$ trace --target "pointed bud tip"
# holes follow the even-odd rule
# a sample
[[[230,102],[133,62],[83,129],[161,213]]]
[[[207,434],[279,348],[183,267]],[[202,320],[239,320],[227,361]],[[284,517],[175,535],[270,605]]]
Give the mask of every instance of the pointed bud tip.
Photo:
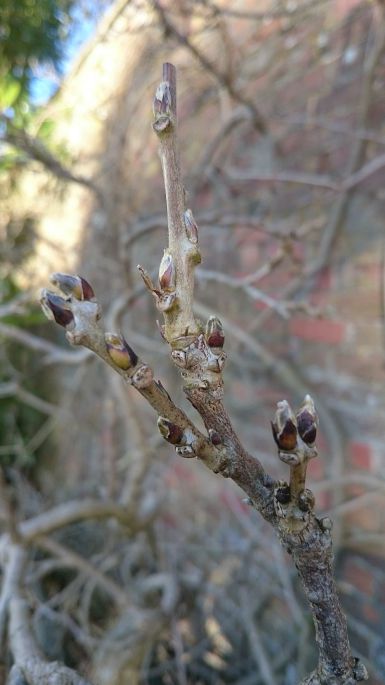
[[[165,252],[161,261],[159,268],[159,285],[162,290],[168,292],[173,292],[175,289],[175,270],[173,257],[169,252]]]
[[[43,290],[41,295],[40,302],[43,311],[47,318],[54,321],[59,325],[66,328],[73,324],[74,320],[73,314],[69,307],[68,302],[63,298],[47,290]]]
[[[186,233],[188,240],[193,244],[198,244],[198,227],[193,215],[191,209],[187,209],[184,213],[184,221]]]
[[[318,418],[313,401],[310,395],[306,395],[302,404],[296,416],[299,434],[304,442],[309,445],[313,445],[316,439],[318,423]]]
[[[90,284],[81,276],[56,272],[51,275],[50,281],[66,295],[75,297],[78,300],[91,300],[95,298],[94,292]]]
[[[223,330],[223,326],[219,318],[213,316],[208,319],[206,326],[206,340],[209,347],[220,348],[224,347],[225,338]]]
[[[279,449],[286,451],[294,450],[297,445],[297,425],[296,418],[293,413],[289,404],[285,399],[277,403],[277,409],[274,419],[271,423],[274,439]]]

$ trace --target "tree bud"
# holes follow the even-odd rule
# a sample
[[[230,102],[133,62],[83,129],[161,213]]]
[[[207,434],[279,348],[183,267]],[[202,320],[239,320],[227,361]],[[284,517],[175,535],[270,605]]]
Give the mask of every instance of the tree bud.
[[[290,487],[287,485],[284,485],[277,487],[274,494],[276,499],[279,504],[283,504],[286,505],[290,502],[291,495],[290,491]]]
[[[193,244],[198,244],[198,227],[196,223],[191,209],[187,209],[184,213],[184,222],[187,236],[189,241]]]
[[[213,429],[209,429],[209,432],[208,430],[210,440],[213,445],[217,446],[221,444],[222,444],[222,439],[218,432]]]
[[[173,292],[175,289],[175,269],[173,257],[170,253],[165,252],[161,261],[159,269],[159,283],[161,290],[168,292]]]
[[[155,96],[153,102],[153,109],[154,117],[158,117],[160,115],[168,115],[171,113],[172,99],[171,93],[170,86],[168,81],[163,81],[158,85]]]
[[[313,492],[309,489],[304,489],[299,495],[298,500],[298,504],[299,508],[303,511],[309,511],[313,509],[315,504],[315,498]]]
[[[136,354],[125,340],[123,336],[111,333],[105,333],[106,349],[111,359],[117,367],[123,370],[127,370],[130,368],[135,367],[138,361],[138,358]]]
[[[54,273],[51,277],[51,282],[59,288],[64,294],[72,296],[79,300],[91,300],[95,298],[94,292],[90,284],[85,279],[80,276],[76,276],[62,273]]]
[[[40,300],[43,311],[47,318],[54,321],[61,326],[65,328],[69,327],[74,321],[74,317],[69,304],[65,299],[55,294],[45,290],[43,292]]]
[[[274,439],[279,449],[286,451],[294,450],[297,445],[297,431],[296,418],[293,413],[290,406],[286,400],[277,403],[277,409],[274,420],[271,425]]]
[[[306,395],[303,403],[296,416],[299,435],[307,445],[313,445],[316,438],[318,422],[318,418],[313,401],[310,395]]]
[[[167,419],[159,415],[157,423],[159,430],[163,438],[173,445],[180,445],[183,441],[184,436],[184,432],[182,428],[175,424],[171,422]]]
[[[225,339],[223,331],[223,327],[221,321],[217,317],[213,316],[207,320],[205,335],[207,343],[210,347],[215,348],[222,348],[224,344]]]

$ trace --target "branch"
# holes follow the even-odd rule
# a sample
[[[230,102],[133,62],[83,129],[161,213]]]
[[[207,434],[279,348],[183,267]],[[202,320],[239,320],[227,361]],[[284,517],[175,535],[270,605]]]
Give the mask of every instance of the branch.
[[[178,357],[175,356],[175,340],[167,324],[167,313],[165,313],[165,337],[171,347],[174,362],[181,367],[184,392],[202,418],[209,433],[225,449],[222,474],[233,479],[249,496],[250,502],[276,529],[283,546],[293,557],[313,614],[319,648],[319,662],[317,670],[303,683],[347,685],[367,678],[366,669],[352,657],[345,619],[337,596],[332,567],[331,521],[327,518],[319,521],[313,513],[314,495],[305,486],[308,460],[318,455],[314,445],[318,420],[311,397],[307,396],[296,416],[286,401],[279,403],[273,426],[273,434],[278,446],[280,459],[290,466],[290,482],[275,481],[265,473],[260,462],[246,452],[233,428],[223,402],[223,387],[222,372],[225,360],[222,352],[224,337],[222,325],[216,317],[209,318],[204,334],[200,332],[193,341],[188,331],[178,331]],[[176,138],[175,74],[169,65],[165,65],[162,84],[157,89],[154,128],[160,141],[162,164],[167,201],[169,246],[166,250],[171,251],[183,234],[180,228],[182,216],[187,216],[181,198],[172,198],[174,190],[182,188],[179,166],[174,165]],[[173,273],[172,288],[178,295],[176,305],[181,308],[186,300],[191,305],[193,290],[193,264],[185,259]],[[198,241],[198,230],[194,221],[194,241]],[[172,108],[165,110],[163,103],[172,101]],[[212,362],[211,357],[217,358],[217,367]],[[160,284],[163,275],[161,263]],[[172,84],[166,79],[172,76]],[[182,293],[186,287],[191,291]],[[172,92],[171,101],[167,93]]]
[[[66,336],[71,344],[84,346],[91,350],[101,358],[130,385],[142,395],[158,414],[158,424],[161,434],[173,444],[181,456],[190,457],[197,455],[212,469],[220,468],[223,453],[211,441],[200,432],[181,409],[176,406],[161,382],[154,380],[153,370],[146,362],[142,361],[126,341],[122,335],[105,332],[101,323],[101,311],[90,285],[81,277],[64,274],[53,274],[52,280],[68,298],[63,298],[50,291],[43,291],[41,301],[43,309],[47,316],[66,329]],[[162,304],[163,291],[156,290],[156,294]],[[175,349],[174,356],[178,357],[179,351]]]
[[[91,189],[100,199],[101,195],[100,191],[90,179],[73,173],[62,164],[46,147],[42,141],[29,135],[25,130],[10,126],[9,120],[4,116],[0,116],[1,123],[8,124],[8,128],[2,136],[3,141],[24,152],[31,160],[35,160],[41,164],[51,173],[58,178],[84,186]]]
[[[255,104],[244,95],[233,83],[228,74],[222,72],[193,44],[188,36],[181,33],[177,27],[171,22],[165,10],[158,0],[153,0],[153,5],[157,12],[166,34],[171,35],[183,46],[191,52],[201,65],[205,71],[211,74],[215,79],[229,94],[233,99],[246,107],[250,113],[255,127],[261,134],[267,133],[267,123],[265,118],[258,109]]]
[[[290,467],[290,482],[276,481],[265,472],[260,462],[246,451],[235,432],[223,402],[223,382],[222,373],[225,363],[223,326],[217,317],[210,316],[204,329],[193,313],[194,268],[200,260],[198,246],[198,228],[190,209],[186,210],[176,142],[176,92],[175,67],[166,63],[163,68],[163,79],[157,90],[154,103],[154,129],[159,139],[167,203],[169,242],[160,264],[159,282],[155,285],[145,270],[140,267],[143,279],[164,317],[163,336],[170,346],[172,360],[181,372],[184,392],[203,420],[209,437],[199,431],[183,411],[177,407],[161,384],[155,381],[150,367],[140,359],[120,334],[105,333],[100,322],[101,313],[90,285],[82,277],[55,273],[52,280],[65,297],[45,290],[41,302],[47,316],[66,329],[67,338],[73,344],[87,347],[97,354],[141,394],[159,414],[158,427],[163,437],[174,446],[179,456],[198,457],[214,472],[233,479],[248,495],[249,501],[275,529],[284,548],[292,555],[313,614],[319,650],[319,662],[315,671],[303,681],[303,685],[351,685],[367,678],[366,670],[351,653],[346,623],[337,595],[332,565],[331,519],[318,519],[314,513],[314,495],[306,486],[307,462],[318,454],[315,445],[318,420],[312,399],[308,394],[296,415],[286,401],[279,402],[272,426],[279,458]]]
[[[7,607],[9,615],[9,644],[14,663],[9,678],[9,683],[25,682],[29,685],[85,685],[91,685],[74,671],[58,662],[49,662],[41,653],[35,641],[30,624],[28,605],[21,592],[21,588],[26,560],[26,553],[22,546],[7,541],[6,550],[2,550],[5,569],[7,600]],[[3,547],[6,542],[3,538]]]
[[[17,530],[23,542],[29,543],[40,537],[48,534],[60,528],[85,519],[93,519],[114,518],[119,521],[130,529],[132,525],[134,530],[138,522],[133,522],[126,508],[118,505],[110,501],[102,501],[90,499],[85,499],[80,501],[76,500],[60,504],[41,514],[20,523]]]

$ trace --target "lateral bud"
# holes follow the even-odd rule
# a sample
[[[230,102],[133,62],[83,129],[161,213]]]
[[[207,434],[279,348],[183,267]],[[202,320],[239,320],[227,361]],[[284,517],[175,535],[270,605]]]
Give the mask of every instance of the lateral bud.
[[[109,355],[114,364],[119,368],[123,370],[127,370],[136,366],[138,359],[136,354],[125,340],[123,336],[112,333],[105,333],[105,338],[106,348]]]
[[[207,343],[209,347],[214,348],[223,348],[225,340],[222,323],[217,317],[213,316],[207,320],[205,335]]]
[[[314,445],[316,439],[318,423],[318,418],[313,400],[309,394],[304,397],[304,401],[299,410],[296,417],[299,435],[306,444],[310,446]]]
[[[289,404],[286,400],[284,400],[277,403],[277,408],[276,413],[271,425],[274,439],[280,450],[291,451],[295,449],[297,445],[297,425],[296,418]]]
[[[161,261],[159,268],[159,285],[162,291],[169,292],[173,292],[175,289],[175,269],[173,257],[169,252],[165,252]]]
[[[305,512],[313,510],[315,505],[315,498],[313,493],[311,490],[306,488],[299,494],[298,499],[298,505],[301,510]]]
[[[69,302],[60,296],[43,289],[40,301],[42,309],[47,318],[54,321],[59,325],[67,329],[68,328],[73,327],[74,321],[74,317],[72,311],[71,311]]]
[[[153,102],[153,113],[155,118],[157,118],[161,115],[170,115],[171,113],[172,100],[170,86],[168,81],[163,81],[158,85]]]
[[[198,244],[198,228],[197,224],[195,220],[191,209],[187,209],[184,213],[184,223],[187,237],[189,241],[193,244]]]
[[[222,444],[222,439],[218,432],[217,431],[213,429],[209,429],[208,434],[209,434],[209,438],[212,444],[216,446]]]
[[[61,273],[53,273],[50,278],[51,282],[55,285],[66,295],[75,297],[78,300],[94,300],[95,296],[94,292],[90,284],[85,279],[80,276]]]
[[[157,422],[158,428],[163,438],[173,445],[182,445],[184,441],[184,433],[183,429],[178,426],[167,419],[165,417],[159,416]]]

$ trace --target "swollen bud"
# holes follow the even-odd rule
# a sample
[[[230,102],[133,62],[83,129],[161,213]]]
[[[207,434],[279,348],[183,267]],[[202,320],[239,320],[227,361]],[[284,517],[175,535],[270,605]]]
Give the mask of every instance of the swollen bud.
[[[290,406],[286,400],[277,403],[277,409],[274,420],[271,425],[274,439],[279,449],[286,451],[294,450],[297,445],[297,427],[296,418],[293,413]]]
[[[168,292],[173,292],[175,289],[175,269],[173,257],[170,253],[165,252],[161,261],[159,268],[159,285],[162,290]]]
[[[135,367],[138,362],[138,358],[136,354],[125,340],[123,336],[111,333],[105,333],[105,342],[107,351],[111,359],[117,367],[123,370],[127,370],[133,367]]]
[[[209,347],[216,348],[222,348],[224,344],[225,338],[223,331],[223,327],[221,321],[217,317],[213,316],[207,320],[205,335],[207,343]]]
[[[189,241],[193,244],[198,244],[198,227],[196,223],[191,209],[187,209],[184,213],[184,222],[187,236]]]
[[[163,81],[158,85],[155,96],[153,102],[153,113],[155,118],[161,115],[169,115],[171,112],[172,100],[170,86],[167,81]]]
[[[47,318],[54,321],[61,326],[65,328],[69,327],[74,321],[74,317],[68,302],[63,298],[51,292],[44,290],[40,301],[43,311]]]
[[[222,439],[218,432],[213,429],[209,429],[208,434],[209,432],[209,438],[212,444],[216,446],[222,444]]]
[[[69,295],[74,297],[78,300],[92,300],[96,297],[90,284],[82,277],[61,273],[55,273],[50,278],[51,282],[59,288],[65,295]]]
[[[180,445],[183,441],[184,436],[184,432],[182,428],[171,422],[167,419],[159,415],[157,423],[158,428],[163,438],[173,445]]]
[[[318,422],[318,418],[313,401],[310,395],[306,395],[303,403],[296,416],[299,434],[303,441],[308,445],[313,445],[316,438]]]

